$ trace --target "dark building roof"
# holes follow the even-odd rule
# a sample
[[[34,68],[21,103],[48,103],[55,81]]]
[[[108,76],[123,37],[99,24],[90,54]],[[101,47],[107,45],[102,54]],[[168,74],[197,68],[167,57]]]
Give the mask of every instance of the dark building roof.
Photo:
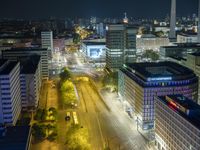
[[[7,75],[8,74],[14,69],[18,62],[16,61],[9,61],[1,60],[0,73],[0,75]]]
[[[4,59],[0,59],[0,67],[4,64],[6,64],[4,63],[8,60]]]
[[[162,101],[165,104],[171,109],[180,115],[188,121],[195,126],[200,130],[200,105],[199,105],[186,97],[182,95],[170,95],[166,96],[159,96],[158,99]]]
[[[161,48],[200,48],[200,44],[198,43],[173,43],[176,45],[168,46],[161,46]]]
[[[200,56],[200,51],[196,51],[198,52],[191,53],[191,55],[196,56]]]
[[[189,32],[190,33],[180,33],[178,34],[184,36],[189,37],[193,36],[193,37],[197,36],[197,33],[193,33]]]
[[[195,80],[198,80],[197,76],[195,75],[193,71],[183,66],[173,62],[167,61],[165,62],[153,62],[135,63],[127,64],[123,66],[120,70],[128,76],[135,81],[138,81],[138,85],[140,82],[142,85],[147,83],[148,85],[148,82],[162,82],[167,81],[165,82],[171,81],[175,81],[192,79],[196,81],[193,82],[198,82]]]
[[[105,45],[107,43],[105,42],[83,42],[84,44],[88,46],[99,45]]]
[[[27,145],[30,141],[29,142],[30,138],[30,126],[16,126],[12,127],[7,127],[5,130],[5,136],[0,136],[0,149],[5,150],[28,150],[27,147]]]
[[[38,55],[33,55],[29,57],[28,56],[25,60],[21,60],[20,63],[21,68],[20,71],[21,74],[35,74],[36,71],[38,67],[40,60],[40,56]]]

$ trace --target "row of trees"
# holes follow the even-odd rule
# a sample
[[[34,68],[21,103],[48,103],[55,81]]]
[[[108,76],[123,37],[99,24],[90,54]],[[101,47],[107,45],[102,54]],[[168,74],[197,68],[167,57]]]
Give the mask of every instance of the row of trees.
[[[77,125],[73,126],[75,125],[71,126],[68,130],[66,140],[66,144],[68,149],[71,150],[90,150],[91,148],[90,144],[89,143],[89,136],[88,131],[87,129],[82,127],[79,125]]]
[[[76,103],[76,101],[77,101],[75,92],[74,85],[70,79],[71,79],[71,74],[68,68],[64,67],[66,68],[63,68],[61,73],[60,74],[60,86],[61,98],[64,104],[68,106],[72,104]]]
[[[64,104],[68,106],[72,104],[76,103],[76,101],[77,101],[75,92],[73,83],[71,81],[67,80],[63,82],[62,81],[60,89],[61,93],[61,98]]]
[[[153,61],[155,61],[159,59],[159,54],[156,52],[152,50],[146,50],[142,57],[145,58],[149,58]]]
[[[54,108],[52,107],[47,110],[48,109],[38,109],[34,117],[35,120],[40,122],[49,121],[56,121],[57,115],[57,110]]]
[[[32,127],[32,135],[34,136],[35,140],[36,141],[40,141],[46,139],[50,141],[54,141],[56,139],[57,135],[57,126],[54,124],[48,124],[38,123],[34,123]]]
[[[34,120],[37,122],[33,124],[32,129],[32,134],[35,140],[36,141],[40,141],[46,139],[48,139],[50,141],[54,141],[56,139],[57,135],[57,127],[56,123],[57,115],[57,110],[53,107],[52,107],[47,110],[48,109],[38,109],[34,117]]]

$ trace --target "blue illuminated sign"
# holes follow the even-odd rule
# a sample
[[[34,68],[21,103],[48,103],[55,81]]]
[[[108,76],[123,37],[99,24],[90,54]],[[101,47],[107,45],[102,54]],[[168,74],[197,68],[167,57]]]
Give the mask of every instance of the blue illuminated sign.
[[[155,78],[147,78],[147,81],[167,81],[172,80],[172,77],[159,77]]]

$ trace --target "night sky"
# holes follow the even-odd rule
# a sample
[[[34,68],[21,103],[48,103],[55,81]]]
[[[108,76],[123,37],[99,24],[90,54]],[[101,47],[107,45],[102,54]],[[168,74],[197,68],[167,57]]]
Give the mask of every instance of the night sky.
[[[154,17],[159,18],[164,18],[168,14],[170,14],[170,4],[171,0],[1,0],[0,9],[0,18],[23,18],[21,19],[47,18],[51,16],[58,17],[88,17],[92,16],[103,17],[123,17],[123,12],[127,12],[129,17],[146,18],[150,18]],[[198,0],[177,0],[177,14],[180,16],[190,15],[194,13],[197,14]]]

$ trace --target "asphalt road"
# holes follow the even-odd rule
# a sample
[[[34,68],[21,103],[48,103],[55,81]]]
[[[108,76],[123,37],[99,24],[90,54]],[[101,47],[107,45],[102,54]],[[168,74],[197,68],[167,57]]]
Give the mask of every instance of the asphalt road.
[[[90,142],[93,150],[102,150],[105,145],[109,145],[112,150],[119,150],[117,149],[124,150],[146,150],[146,142],[144,138],[137,132],[136,126],[133,122],[124,111],[119,108],[117,104],[112,103],[111,111],[106,107],[97,93],[91,85],[90,82],[85,82],[81,81],[77,86],[78,91],[80,99],[80,103],[78,111],[80,122],[82,126],[88,128],[90,137]],[[109,105],[110,108],[110,104]]]

